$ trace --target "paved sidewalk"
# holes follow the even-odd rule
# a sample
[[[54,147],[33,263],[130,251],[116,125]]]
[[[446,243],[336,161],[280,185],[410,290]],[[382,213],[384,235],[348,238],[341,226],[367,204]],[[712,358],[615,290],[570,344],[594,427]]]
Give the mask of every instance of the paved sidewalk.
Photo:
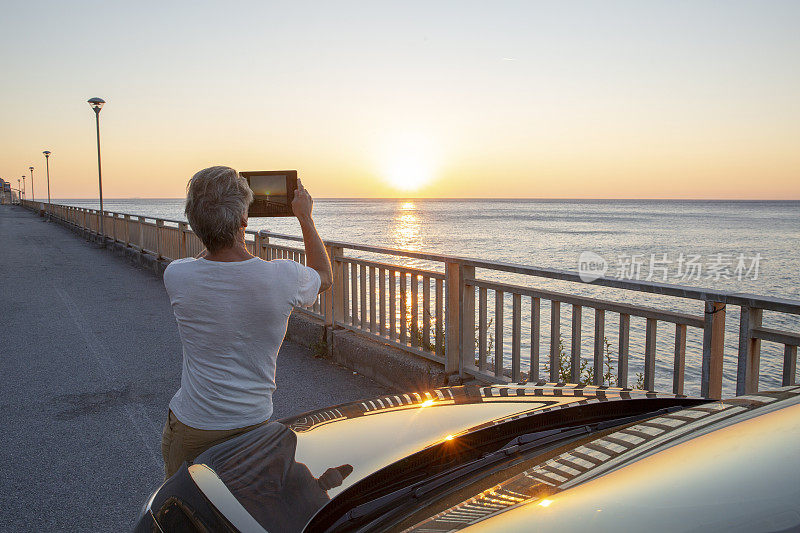
[[[163,478],[159,439],[169,400],[179,385],[181,365],[180,339],[162,282],[154,275],[82,239],[60,225],[49,223],[21,207],[4,205],[0,207],[0,454],[3,460],[0,485],[1,531],[129,531],[144,500]],[[308,350],[293,343],[284,343],[278,361],[275,419],[331,404],[389,393],[385,388],[326,361],[314,359]]]

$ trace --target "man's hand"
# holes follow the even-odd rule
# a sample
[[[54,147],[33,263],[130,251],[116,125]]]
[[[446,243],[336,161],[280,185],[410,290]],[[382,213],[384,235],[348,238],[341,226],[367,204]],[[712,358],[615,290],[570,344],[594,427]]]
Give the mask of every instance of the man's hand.
[[[312,218],[313,201],[310,195],[303,186],[301,181],[298,178],[298,184],[292,203],[292,210],[294,214],[301,222]]]
[[[323,243],[316,230],[312,217],[313,199],[298,179],[298,186],[292,202],[292,209],[300,224],[303,235],[307,266],[315,270],[320,276],[321,281],[320,292],[327,290],[332,284],[332,274],[330,261]]]

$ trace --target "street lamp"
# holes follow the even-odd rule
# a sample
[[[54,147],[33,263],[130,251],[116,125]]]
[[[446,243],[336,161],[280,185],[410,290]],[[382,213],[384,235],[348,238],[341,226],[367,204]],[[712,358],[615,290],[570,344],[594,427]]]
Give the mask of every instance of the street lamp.
[[[23,193],[23,197],[27,196],[26,195],[25,175],[22,176]]]
[[[31,174],[32,186],[32,201],[35,201],[34,178],[34,168],[35,167],[31,166],[29,168]]]
[[[98,163],[99,193],[100,208],[99,227],[101,238],[104,242],[103,220],[104,216],[103,206],[102,187],[101,162],[100,146],[99,113],[105,103],[105,101],[99,97],[89,98],[88,103],[94,111],[96,116],[97,147]]]
[[[49,157],[51,153],[51,152],[47,150],[43,151],[43,155],[45,155],[46,159],[46,166],[47,182],[48,200],[48,204],[52,203],[51,202],[50,197],[50,192],[49,171]]]
[[[18,190],[17,188],[18,196],[18,200],[20,203],[21,204],[22,197],[21,194],[21,181],[22,180],[18,179]]]

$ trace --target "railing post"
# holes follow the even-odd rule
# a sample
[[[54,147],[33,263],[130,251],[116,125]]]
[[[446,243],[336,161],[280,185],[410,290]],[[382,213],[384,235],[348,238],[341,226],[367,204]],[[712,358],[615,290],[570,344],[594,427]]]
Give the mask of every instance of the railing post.
[[[112,238],[114,243],[116,243],[116,233],[117,213],[113,212],[111,213],[112,221],[111,220],[112,228]]]
[[[124,215],[125,227],[125,245],[127,248],[130,244],[130,215],[125,214],[127,215]]]
[[[461,282],[460,278],[461,272],[458,263],[445,263],[445,274],[446,278],[445,287],[445,373],[453,373],[459,371],[460,354],[459,350],[461,341],[459,304],[462,297],[461,292]]]
[[[722,391],[722,377],[724,353],[725,313],[725,304],[718,302],[705,301],[705,320],[703,342],[703,352],[701,378],[701,396],[713,399],[720,399]]]
[[[265,260],[269,260],[269,254],[267,248],[269,244],[269,233],[265,230],[260,230],[258,234],[260,245],[259,251],[257,255]]]
[[[164,225],[164,221],[161,219],[156,219],[156,255],[157,259],[162,259],[162,229]]]
[[[342,285],[343,281],[342,270],[343,266],[340,260],[335,259],[343,254],[343,248],[336,246],[326,245],[326,250],[328,254],[331,265],[333,275],[332,286],[326,294],[324,314],[325,316],[325,323],[332,328],[336,322],[344,322],[343,289]]]
[[[605,371],[604,359],[605,337],[605,311],[600,309],[594,309],[595,316],[594,333],[594,385],[601,386],[605,384]],[[613,384],[609,381],[609,385]]]
[[[655,391],[655,367],[657,339],[657,320],[652,318],[647,318],[646,322],[645,343],[644,378],[644,389],[650,391]],[[721,366],[720,368],[720,381],[721,379]]]
[[[178,223],[179,239],[179,258],[184,258],[188,256],[187,250],[186,233],[188,229],[188,224],[183,222]]]
[[[503,337],[504,329],[504,292],[500,290],[495,290],[494,337],[494,375],[497,377],[504,377],[504,341]]]
[[[784,346],[784,359],[782,375],[782,386],[789,386],[795,384],[796,369],[797,361],[797,346],[788,344]]]
[[[460,361],[459,370],[460,375],[464,376],[464,370],[467,366],[471,367],[475,367],[475,289],[474,285],[466,285],[465,279],[474,279],[475,275],[475,267],[469,266],[461,265],[459,269],[459,282],[460,286],[459,297],[459,316],[461,339],[459,346]]]
[[[572,305],[572,329],[570,359],[570,383],[580,383],[581,365],[581,340],[582,318],[582,307],[578,305]]]
[[[684,324],[676,324],[675,337],[674,362],[673,367],[673,393],[682,395],[684,390],[685,370],[685,362],[686,342],[687,326]]]
[[[540,361],[541,319],[541,299],[534,296],[531,300],[531,340],[530,367],[528,381],[530,383],[535,383],[539,381],[540,377],[539,371]]]
[[[254,236],[253,247],[253,255],[257,257],[261,258],[262,240],[260,232],[256,232]]]
[[[549,378],[551,382],[560,382],[560,347],[561,343],[560,322],[560,301],[555,300],[551,300],[551,320],[550,345]]]
[[[521,314],[521,295],[513,292],[512,297],[512,381],[518,383],[522,381],[521,374],[521,323],[522,319]]]
[[[144,253],[143,225],[146,217],[141,216],[138,216],[138,237],[139,251]]]
[[[760,348],[761,340],[753,337],[753,329],[762,325],[762,310],[741,305],[738,354],[736,396],[740,395],[757,392],[760,369]]]

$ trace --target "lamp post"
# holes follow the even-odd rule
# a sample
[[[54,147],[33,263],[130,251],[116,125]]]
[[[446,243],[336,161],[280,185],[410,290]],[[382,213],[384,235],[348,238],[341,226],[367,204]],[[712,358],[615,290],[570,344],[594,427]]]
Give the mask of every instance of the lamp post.
[[[104,242],[104,234],[103,223],[104,213],[103,208],[102,185],[101,162],[100,145],[99,114],[105,102],[104,100],[98,97],[88,99],[88,103],[94,111],[96,116],[97,147],[98,165],[99,193],[100,210],[99,227],[102,242]]]
[[[29,170],[31,174],[32,186],[32,201],[35,201],[34,179],[34,167],[30,165]]]
[[[26,195],[25,175],[22,176],[23,192],[23,197],[27,196]]]
[[[47,150],[43,151],[43,155],[45,155],[46,159],[46,166],[47,182],[48,200],[48,204],[52,203],[51,202],[50,197],[50,192],[49,171],[49,157],[51,153],[50,151]]]
[[[18,179],[18,190],[17,188],[18,196],[18,200],[21,205],[22,196],[21,195],[21,181],[22,180]]]

